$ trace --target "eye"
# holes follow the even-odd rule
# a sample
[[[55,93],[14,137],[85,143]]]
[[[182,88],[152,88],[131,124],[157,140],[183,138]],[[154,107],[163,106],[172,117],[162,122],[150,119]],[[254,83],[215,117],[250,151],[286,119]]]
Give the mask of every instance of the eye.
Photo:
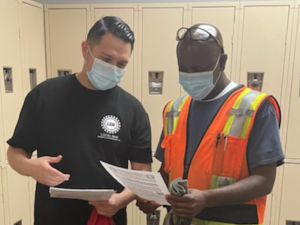
[[[125,63],[121,62],[123,63],[119,63],[118,62],[117,67],[124,69],[126,67],[127,63]]]
[[[106,57],[101,57],[100,59],[105,62],[110,63],[111,59]]]

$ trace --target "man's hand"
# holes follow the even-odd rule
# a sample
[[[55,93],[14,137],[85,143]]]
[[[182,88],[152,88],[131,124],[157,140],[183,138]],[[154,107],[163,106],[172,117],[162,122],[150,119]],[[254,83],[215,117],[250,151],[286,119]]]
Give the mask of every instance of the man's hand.
[[[50,164],[59,163],[63,157],[60,155],[56,157],[52,157],[46,156],[33,159],[30,160],[30,164],[29,175],[37,181],[42,184],[49,186],[56,186],[60,184],[65,181],[69,180],[70,175],[68,174],[64,174],[59,171],[51,166]]]
[[[126,204],[124,201],[124,199],[120,193],[116,193],[111,196],[109,200],[105,201],[89,201],[89,204],[94,206],[97,210],[98,214],[108,217],[112,217],[113,216],[122,208],[126,206]]]
[[[49,186],[55,186],[69,179],[70,175],[68,174],[64,174],[52,167],[50,164],[59,163],[63,157],[60,155],[56,157],[52,157],[46,156],[33,159],[30,155],[20,148],[15,148],[9,145],[7,152],[7,158],[10,165],[13,169],[22,175],[26,176],[30,176],[40,183]]]
[[[143,199],[139,197],[137,197],[136,201],[136,205],[139,209],[145,213],[150,213],[154,212],[157,208],[161,206],[161,205],[153,201],[149,201],[145,199]]]
[[[192,218],[194,217],[202,211],[205,206],[205,196],[203,191],[195,189],[188,189],[188,194],[182,195],[184,196],[179,196],[172,194],[170,194],[166,195],[166,200],[171,204],[174,214],[182,218]]]

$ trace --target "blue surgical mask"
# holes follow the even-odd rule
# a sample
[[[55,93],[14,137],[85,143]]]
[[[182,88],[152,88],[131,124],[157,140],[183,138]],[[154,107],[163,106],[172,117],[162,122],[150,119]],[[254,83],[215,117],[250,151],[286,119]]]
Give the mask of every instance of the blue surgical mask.
[[[92,68],[90,71],[87,71],[87,75],[90,82],[97,90],[101,90],[103,91],[111,89],[117,85],[121,80],[125,72],[125,70],[105,62],[99,59],[94,57],[91,52],[91,54],[94,58],[94,60]]]
[[[192,73],[188,73],[179,71],[179,82],[187,93],[195,100],[202,100],[209,95],[212,90],[214,89],[215,85],[213,82],[213,75],[216,68],[219,62],[220,56],[219,57],[213,70],[212,71],[208,71]]]

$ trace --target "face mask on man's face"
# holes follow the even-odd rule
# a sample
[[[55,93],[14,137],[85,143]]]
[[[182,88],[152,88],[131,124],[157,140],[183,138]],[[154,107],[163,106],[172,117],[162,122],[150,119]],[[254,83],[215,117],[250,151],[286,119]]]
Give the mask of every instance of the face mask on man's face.
[[[94,59],[93,65],[91,70],[87,71],[87,75],[90,82],[97,90],[101,90],[103,91],[111,89],[117,85],[121,80],[125,72],[125,69],[122,69],[110,64],[103,61],[99,59],[94,57],[92,53],[90,52]]]
[[[179,82],[187,93],[195,100],[202,100],[209,95],[209,94],[213,89],[216,86],[213,82],[213,78],[214,72],[219,62],[220,56],[219,56],[214,68],[212,71],[208,71],[192,73],[188,73],[179,71]]]

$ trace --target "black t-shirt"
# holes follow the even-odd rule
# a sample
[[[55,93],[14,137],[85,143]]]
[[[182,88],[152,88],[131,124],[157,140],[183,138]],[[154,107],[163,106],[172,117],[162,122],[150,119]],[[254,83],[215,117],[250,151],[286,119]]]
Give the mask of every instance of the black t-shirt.
[[[62,162],[51,165],[63,173],[70,174],[70,180],[63,183],[58,187],[85,189],[83,188],[112,188],[119,192],[123,190],[122,186],[108,174],[99,161],[103,161],[124,168],[128,168],[128,160],[141,163],[152,163],[151,148],[151,130],[148,116],[140,102],[131,95],[118,86],[106,91],[93,91],[82,86],[74,75],[49,79],[36,87],[26,97],[13,137],[7,141],[10,146],[23,149],[30,154],[37,149],[38,157],[63,155]],[[35,199],[35,225],[85,225],[90,215],[92,207],[85,201],[50,198],[48,186],[37,183]],[[125,209],[119,211],[114,218],[116,225],[124,225],[126,220],[126,214]]]

